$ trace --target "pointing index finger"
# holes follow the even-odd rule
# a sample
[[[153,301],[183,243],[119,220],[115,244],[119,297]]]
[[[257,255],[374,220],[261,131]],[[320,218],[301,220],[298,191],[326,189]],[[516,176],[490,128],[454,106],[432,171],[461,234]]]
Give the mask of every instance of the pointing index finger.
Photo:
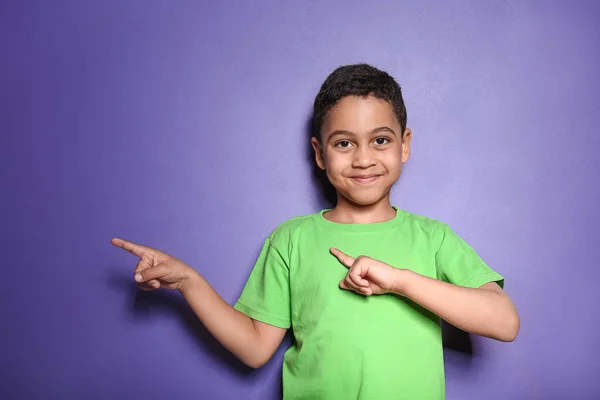
[[[345,266],[349,268],[354,264],[355,260],[356,259],[352,257],[348,255],[347,255],[340,250],[334,247],[331,247],[330,250],[331,254],[332,254]]]
[[[118,238],[113,238],[111,241],[113,245],[117,246],[141,258],[143,254],[151,250],[144,246],[131,242]]]

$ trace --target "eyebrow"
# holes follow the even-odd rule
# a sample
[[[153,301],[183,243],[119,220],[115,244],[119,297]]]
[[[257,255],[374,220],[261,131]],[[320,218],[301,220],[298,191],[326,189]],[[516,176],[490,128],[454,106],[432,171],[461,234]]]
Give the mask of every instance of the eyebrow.
[[[329,135],[328,140],[328,141],[332,139],[333,137],[338,136],[357,136],[354,132],[342,130],[336,130]],[[385,126],[384,126],[373,129],[370,133],[371,134],[383,132],[390,132],[394,135],[396,135],[395,131],[389,127]]]

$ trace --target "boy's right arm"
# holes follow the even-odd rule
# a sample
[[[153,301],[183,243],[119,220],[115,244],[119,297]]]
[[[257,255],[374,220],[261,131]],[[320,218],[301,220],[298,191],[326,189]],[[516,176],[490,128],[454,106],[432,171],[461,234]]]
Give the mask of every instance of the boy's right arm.
[[[224,301],[199,273],[176,258],[157,250],[120,239],[114,238],[111,242],[116,246],[126,250],[140,258],[134,273],[139,287],[144,290],[153,290],[162,287],[179,290],[208,331],[226,348],[242,361],[250,367],[257,368],[265,364],[273,355],[281,343],[287,330],[257,321],[237,310]]]
[[[273,355],[281,343],[287,330],[255,320],[234,308],[224,301],[200,274],[195,271],[182,286],[181,292],[195,313],[211,334],[226,348],[248,366],[258,368],[265,364]]]

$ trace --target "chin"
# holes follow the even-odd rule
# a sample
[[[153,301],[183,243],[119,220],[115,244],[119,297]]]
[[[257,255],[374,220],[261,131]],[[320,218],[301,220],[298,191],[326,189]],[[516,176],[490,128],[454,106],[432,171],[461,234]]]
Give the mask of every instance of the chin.
[[[376,195],[348,195],[344,194],[343,196],[350,202],[359,206],[365,207],[373,205],[379,202],[385,198],[385,194],[381,193]]]

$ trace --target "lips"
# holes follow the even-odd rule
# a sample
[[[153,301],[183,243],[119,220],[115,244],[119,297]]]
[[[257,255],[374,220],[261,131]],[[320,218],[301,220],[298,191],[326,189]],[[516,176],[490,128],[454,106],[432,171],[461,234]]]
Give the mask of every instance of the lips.
[[[356,182],[364,184],[367,183],[375,182],[380,175],[371,174],[369,175],[362,175],[352,176],[351,179]]]

